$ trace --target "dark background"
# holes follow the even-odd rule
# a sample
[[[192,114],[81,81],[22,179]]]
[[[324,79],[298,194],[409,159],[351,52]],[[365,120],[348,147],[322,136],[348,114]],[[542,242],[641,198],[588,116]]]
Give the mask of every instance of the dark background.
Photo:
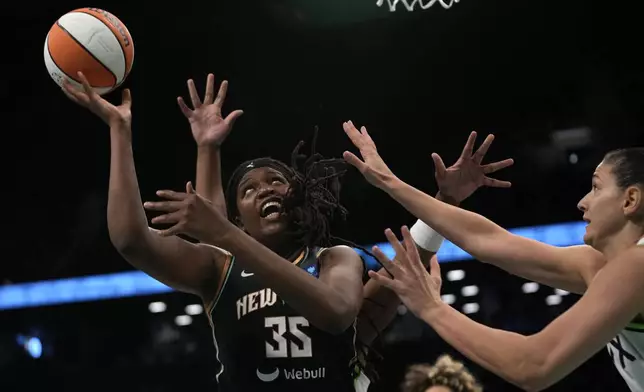
[[[498,175],[513,182],[513,190],[482,189],[463,205],[509,227],[579,220],[576,204],[588,189],[593,168],[609,148],[641,145],[644,101],[644,62],[641,58],[641,14],[635,2],[462,0],[447,11],[436,4],[429,10],[387,12],[372,0],[321,1],[269,0],[260,2],[223,1],[166,3],[105,1],[92,4],[64,1],[39,5],[23,2],[6,3],[8,39],[3,56],[3,162],[6,235],[2,236],[1,282],[11,283],[130,270],[109,244],[105,221],[109,155],[108,129],[99,120],[67,100],[47,74],[42,56],[45,35],[56,19],[71,9],[87,6],[103,8],[117,15],[128,26],[135,43],[135,66],[125,85],[133,90],[134,149],[143,199],[152,199],[159,188],[182,189],[186,181],[194,179],[196,150],[188,125],[175,104],[177,95],[187,95],[186,80],[193,77],[202,91],[208,71],[231,82],[225,110],[245,109],[223,149],[225,177],[242,160],[267,155],[286,160],[297,141],[310,138],[314,125],[320,125],[319,151],[333,157],[350,147],[340,125],[346,119],[368,127],[384,158],[401,178],[427,192],[436,192],[430,154],[437,151],[449,165],[456,159],[470,131],[498,136],[487,159],[515,158],[516,165]],[[151,320],[145,305],[150,299],[124,300],[0,313],[0,329],[10,333],[35,325],[50,329],[68,354],[32,364],[8,360],[4,371],[19,378],[24,370],[51,386],[105,380],[124,390],[162,390],[155,382],[171,389],[200,389],[214,378],[209,362],[213,350],[205,320],[189,334],[200,348],[181,361],[168,354],[168,364],[145,365],[130,348],[144,341]],[[413,217],[351,171],[346,178],[342,203],[351,211],[347,223],[337,225],[335,233],[363,244],[383,240],[382,229],[411,223]],[[503,293],[521,282],[490,267],[469,263],[467,268],[477,268],[478,285],[487,284],[496,293],[494,311],[482,309],[480,316],[485,323],[526,332],[537,330],[575,299],[569,296],[560,307],[547,307],[537,300],[534,313],[525,311],[524,297]],[[426,330],[420,344],[391,343],[385,347],[385,385],[395,385],[406,362],[429,361],[450,348]],[[604,353],[555,390],[597,390],[599,375],[616,376]],[[555,141],[559,131],[581,128],[589,131],[563,144]],[[490,390],[511,390],[498,380],[479,370]],[[172,293],[166,301],[192,301],[189,297]],[[173,375],[182,383],[176,388],[163,378]],[[101,340],[104,348],[97,348],[82,339]],[[127,386],[117,384],[126,378],[139,380]],[[608,388],[624,388],[617,377]],[[116,351],[129,360],[120,363]],[[571,165],[571,153],[579,159]],[[577,384],[585,380],[595,387]],[[118,102],[118,92],[109,98]]]

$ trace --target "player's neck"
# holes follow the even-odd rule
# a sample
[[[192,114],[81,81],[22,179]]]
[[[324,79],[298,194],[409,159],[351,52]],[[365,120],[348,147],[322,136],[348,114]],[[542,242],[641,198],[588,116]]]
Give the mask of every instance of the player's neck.
[[[635,245],[638,241],[644,237],[644,231],[641,226],[629,223],[611,237],[607,238],[601,243],[597,244],[596,249],[603,253],[607,261],[609,261],[624,251]]]
[[[302,250],[305,246],[291,239],[286,240],[278,241],[273,241],[263,244],[274,252],[284,258],[284,259],[291,260],[298,256],[298,255]]]
[[[285,246],[279,249],[273,250],[276,253],[285,259],[292,261],[301,253],[304,248],[304,246],[303,245],[299,245],[295,246],[294,244],[291,244],[291,246]]]

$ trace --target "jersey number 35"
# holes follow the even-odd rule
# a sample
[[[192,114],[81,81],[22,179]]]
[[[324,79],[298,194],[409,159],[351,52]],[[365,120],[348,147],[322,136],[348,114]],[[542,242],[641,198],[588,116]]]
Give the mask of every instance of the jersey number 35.
[[[309,327],[309,321],[302,316],[285,317],[265,317],[265,327],[270,328],[273,332],[273,337],[274,343],[265,342],[266,358],[286,358],[288,357],[295,358],[312,357],[312,343],[311,338],[301,331],[300,327]],[[288,331],[295,338],[300,342],[290,341],[283,335]]]

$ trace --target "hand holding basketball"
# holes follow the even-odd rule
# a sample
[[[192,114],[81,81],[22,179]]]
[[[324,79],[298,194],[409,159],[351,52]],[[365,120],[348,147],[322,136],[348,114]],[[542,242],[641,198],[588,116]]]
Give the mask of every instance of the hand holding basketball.
[[[207,78],[206,90],[203,103],[198,94],[193,80],[191,78],[187,83],[193,109],[188,107],[182,97],[177,98],[178,103],[181,110],[190,123],[193,136],[198,146],[204,146],[213,145],[219,147],[230,132],[237,118],[243,114],[243,110],[235,110],[229,114],[224,118],[221,111],[227,92],[228,84],[227,80],[222,82],[216,97],[214,97],[214,74],[209,74]]]
[[[348,150],[343,153],[344,159],[350,164],[358,169],[368,182],[384,191],[388,180],[397,178],[391,171],[379,155],[375,144],[369,135],[364,125],[359,131],[350,120],[343,124],[344,131],[353,143],[359,150],[362,160]]]
[[[79,71],[83,72],[90,84],[99,95],[103,95],[121,86],[128,76],[132,68],[134,57],[134,47],[132,37],[126,26],[114,15],[102,9],[86,7],[74,10],[65,14],[54,23],[46,37],[44,48],[44,58],[46,67],[53,80],[62,88],[65,80],[80,88],[80,81],[76,76]]]
[[[114,106],[103,98],[92,88],[84,75],[78,71],[78,77],[81,82],[83,87],[82,91],[76,88],[70,83],[65,81],[63,85],[63,91],[71,100],[88,109],[98,116],[111,127],[125,127],[129,129],[131,125],[131,109],[132,99],[129,89],[122,90],[122,103],[118,106]]]
[[[435,255],[430,262],[430,273],[428,273],[422,263],[415,243],[407,227],[402,227],[403,244],[398,240],[393,232],[389,228],[385,232],[386,237],[396,253],[395,262],[391,261],[377,246],[373,248],[373,253],[394,278],[370,270],[368,275],[378,283],[394,291],[409,310],[418,317],[422,319],[422,314],[443,304],[440,293],[442,282],[439,263]]]

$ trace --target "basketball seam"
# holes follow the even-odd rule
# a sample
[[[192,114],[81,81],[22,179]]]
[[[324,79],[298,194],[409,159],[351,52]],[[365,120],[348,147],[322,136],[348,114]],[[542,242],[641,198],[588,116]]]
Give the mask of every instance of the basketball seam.
[[[128,75],[130,70],[128,70],[127,58],[124,47],[116,33],[108,26],[108,27],[119,43],[119,47],[121,48],[121,52],[123,56],[123,60],[125,67],[124,72],[124,76],[121,82],[116,85],[115,87],[117,87],[124,82]],[[100,21],[101,23],[105,24],[110,21],[106,21],[108,22],[102,20],[89,12],[86,11],[82,9],[77,11],[77,12],[86,14],[91,16]],[[130,39],[132,42],[131,33],[130,35]],[[117,81],[118,83],[118,78]]]
[[[117,85],[118,79],[117,77],[112,70],[111,70],[92,53],[79,41],[67,30],[57,21],[56,23],[59,28],[63,31],[77,43],[78,43],[81,48],[86,52],[94,59],[106,70],[112,75],[114,79],[114,83],[113,86],[107,86],[105,87],[112,88]],[[120,43],[119,41],[119,45],[120,47]]]
[[[78,83],[82,83],[81,82],[80,80],[64,71],[62,67],[57,63],[52,53],[51,52],[51,47],[49,42],[50,38],[50,36],[48,33],[47,40],[47,49],[49,56],[51,60],[58,69],[61,72],[69,78]]]

